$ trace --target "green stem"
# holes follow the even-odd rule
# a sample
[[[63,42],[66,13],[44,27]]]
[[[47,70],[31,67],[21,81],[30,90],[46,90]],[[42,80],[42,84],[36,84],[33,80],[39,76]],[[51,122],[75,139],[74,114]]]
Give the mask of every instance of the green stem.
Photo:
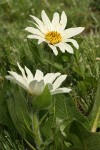
[[[38,148],[39,146],[40,148],[41,143],[42,145],[42,140],[40,134],[39,127],[39,123],[37,115],[37,112],[34,112],[33,115],[33,119],[32,117],[33,121],[33,130],[35,137],[35,142]]]
[[[25,138],[25,142],[29,145],[32,150],[37,150],[28,142]]]

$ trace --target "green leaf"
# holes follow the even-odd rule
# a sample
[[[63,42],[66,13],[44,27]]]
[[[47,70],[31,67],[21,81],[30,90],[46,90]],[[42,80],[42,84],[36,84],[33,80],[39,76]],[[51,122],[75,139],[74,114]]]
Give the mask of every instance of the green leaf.
[[[100,148],[100,134],[96,133],[89,132],[83,125],[82,123],[76,120],[75,120],[71,123],[73,124],[70,124],[69,130],[69,134],[66,128],[64,131],[67,133],[68,140],[71,142],[72,146],[69,146],[71,147],[67,149],[70,150],[99,150]]]
[[[13,127],[13,126],[9,113],[6,105],[5,96],[3,92],[1,90],[0,92],[0,124],[5,125],[9,127],[11,130]]]
[[[46,139],[50,138],[55,139],[55,133],[56,135],[57,133],[58,137],[55,142],[57,142],[59,138],[58,131],[59,131],[60,126],[59,124],[58,126],[57,118],[62,121],[65,120],[64,125],[64,127],[68,125],[70,121],[71,122],[74,119],[72,118],[76,118],[83,122],[87,122],[89,121],[85,118],[87,117],[82,116],[79,111],[76,107],[71,97],[70,98],[67,94],[63,96],[59,95],[61,96],[56,96],[56,101],[54,106],[54,110],[51,111],[51,115],[47,116],[45,120],[42,122],[41,129],[43,137],[47,138]],[[60,136],[63,137],[63,136],[64,135]],[[59,126],[59,128],[57,127]]]
[[[18,119],[16,115],[15,106],[14,100],[12,98],[8,100],[7,99],[7,104],[10,115],[14,125],[17,130],[22,137],[25,138],[25,133],[20,121]]]
[[[10,96],[8,100],[7,98],[7,106],[12,120],[15,127],[21,136],[24,138],[26,137],[26,134],[30,134],[31,130],[30,127],[32,123],[31,118],[30,118],[27,106],[25,102],[25,98],[23,97],[22,93],[20,93],[18,88],[15,89],[15,87],[14,89],[15,91],[13,96],[13,93],[11,98]]]
[[[52,133],[53,121],[53,116],[49,116],[47,119],[46,121],[46,119],[42,122],[41,126],[41,130],[43,135],[45,138],[49,138],[51,133]]]
[[[89,121],[90,121],[91,131],[94,132],[96,131],[97,127],[100,127],[100,83],[99,81],[97,90],[94,103],[91,111],[88,117]]]
[[[65,95],[61,97],[57,97],[56,100],[55,107],[55,111],[56,117],[58,117],[64,119],[68,121],[68,124],[70,122],[75,118],[85,123],[86,122],[88,121],[86,117],[82,115],[76,107],[74,102],[73,101],[72,97],[71,97],[66,94],[66,97]]]
[[[42,94],[41,95],[34,98],[33,97],[32,104],[34,109],[44,109],[48,108],[51,104],[52,100],[49,88],[47,87],[49,86],[46,86]]]
[[[64,149],[63,140],[64,142],[63,136],[60,131],[60,122],[56,119],[58,118],[54,119],[56,118],[52,115],[49,116],[42,122],[41,127],[41,131],[42,135],[45,139],[44,147],[47,147],[47,149],[54,150],[54,149],[57,150],[62,150]]]
[[[26,125],[29,129],[32,122],[30,117],[29,114],[28,108],[26,104],[26,100],[22,94],[22,93],[18,91],[19,92],[14,93],[14,98],[15,108],[16,114],[18,118],[18,119],[21,123],[25,125]]]

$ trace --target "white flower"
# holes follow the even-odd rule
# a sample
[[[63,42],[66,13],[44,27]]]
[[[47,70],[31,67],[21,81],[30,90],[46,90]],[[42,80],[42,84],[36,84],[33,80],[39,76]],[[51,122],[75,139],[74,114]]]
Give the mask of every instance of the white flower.
[[[55,55],[59,55],[58,54],[57,46],[64,54],[66,51],[70,53],[74,53],[73,50],[73,48],[67,43],[70,43],[71,42],[78,50],[79,46],[76,40],[70,38],[80,33],[84,30],[84,27],[80,27],[65,29],[67,22],[67,17],[64,11],[62,13],[60,18],[58,13],[56,12],[54,13],[52,21],[50,21],[47,15],[44,10],[43,10],[41,14],[42,18],[42,21],[36,17],[31,15],[30,15],[35,22],[34,21],[34,26],[35,24],[36,28],[32,27],[26,27],[25,30],[26,30],[31,33],[31,34],[26,37],[33,39],[38,39],[38,44],[44,42],[48,43],[49,46],[53,51]]]
[[[48,87],[50,91],[51,95],[59,93],[67,93],[71,91],[71,89],[69,88],[64,88],[66,87],[60,88],[59,87],[65,79],[66,79],[67,75],[62,75],[58,72],[59,73],[49,73],[44,76],[42,71],[38,70],[37,69],[34,77],[33,75],[29,69],[25,66],[25,69],[22,68],[19,64],[18,62],[17,64],[18,66],[22,74],[22,75],[17,74],[17,73],[12,71],[8,71],[10,75],[7,75],[6,78],[7,79],[15,83],[16,83],[23,88],[29,92],[30,94],[35,95],[40,95],[43,91],[46,85],[48,85]]]

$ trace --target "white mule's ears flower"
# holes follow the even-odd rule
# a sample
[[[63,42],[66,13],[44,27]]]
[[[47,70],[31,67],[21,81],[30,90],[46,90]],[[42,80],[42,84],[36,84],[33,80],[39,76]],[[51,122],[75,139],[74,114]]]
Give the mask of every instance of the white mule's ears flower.
[[[59,48],[61,52],[65,53],[66,50],[69,53],[74,53],[73,48],[68,44],[71,43],[75,46],[74,47],[78,49],[79,47],[79,46],[76,40],[72,39],[71,38],[76,35],[80,33],[84,30],[84,27],[78,27],[66,29],[65,28],[67,24],[67,17],[64,11],[62,13],[60,19],[59,13],[56,12],[54,13],[52,21],[50,21],[50,20],[44,10],[43,10],[41,14],[42,20],[42,21],[36,17],[31,15],[30,15],[34,21],[34,25],[37,27],[26,27],[25,30],[31,33],[31,34],[26,37],[33,39],[37,39],[39,44],[43,42],[45,42],[49,44],[47,45],[51,48],[55,55],[59,55],[58,54],[57,46]]]
[[[59,93],[67,93],[71,91],[71,89],[70,88],[62,87],[64,88],[59,88],[63,81],[66,79],[67,75],[62,75],[58,72],[59,73],[48,73],[44,76],[42,71],[38,70],[37,69],[34,77],[32,73],[25,65],[25,69],[22,68],[19,64],[20,63],[17,63],[18,67],[20,70],[22,74],[22,75],[17,74],[17,73],[12,71],[8,71],[10,75],[7,75],[6,78],[7,79],[15,83],[16,83],[30,93],[30,94],[35,95],[41,95],[43,91],[47,84],[50,91],[51,95]]]

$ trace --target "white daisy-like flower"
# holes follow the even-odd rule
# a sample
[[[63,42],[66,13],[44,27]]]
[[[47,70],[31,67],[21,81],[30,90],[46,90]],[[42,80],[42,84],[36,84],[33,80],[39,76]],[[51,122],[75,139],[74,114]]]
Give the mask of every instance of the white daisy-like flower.
[[[50,20],[44,10],[43,10],[41,14],[42,20],[42,21],[36,17],[31,15],[30,15],[34,21],[34,26],[35,24],[36,28],[32,27],[26,27],[25,30],[31,33],[31,34],[27,36],[28,38],[33,39],[37,39],[39,44],[43,42],[49,43],[48,44],[49,46],[53,51],[55,55],[59,55],[58,54],[57,46],[64,54],[66,51],[73,54],[74,53],[73,48],[69,45],[70,41],[74,46],[74,47],[78,49],[79,47],[79,46],[76,40],[72,39],[71,38],[76,35],[80,33],[84,30],[84,27],[78,27],[65,29],[67,22],[67,17],[64,11],[62,13],[60,19],[59,13],[56,12],[54,13],[52,21],[50,21]]]
[[[35,95],[40,95],[43,91],[46,85],[48,85],[48,87],[50,91],[51,95],[53,95],[59,93],[67,93],[71,91],[71,89],[70,88],[62,87],[64,88],[59,88],[59,87],[65,79],[66,79],[67,75],[60,75],[62,74],[58,72],[56,73],[48,73],[44,76],[42,71],[38,70],[37,69],[34,77],[32,73],[25,65],[25,69],[22,68],[19,64],[20,63],[17,63],[18,67],[20,70],[22,74],[22,75],[17,74],[17,73],[12,71],[8,71],[10,75],[7,75],[6,78],[7,79],[15,83],[16,83],[30,93],[30,94]]]

